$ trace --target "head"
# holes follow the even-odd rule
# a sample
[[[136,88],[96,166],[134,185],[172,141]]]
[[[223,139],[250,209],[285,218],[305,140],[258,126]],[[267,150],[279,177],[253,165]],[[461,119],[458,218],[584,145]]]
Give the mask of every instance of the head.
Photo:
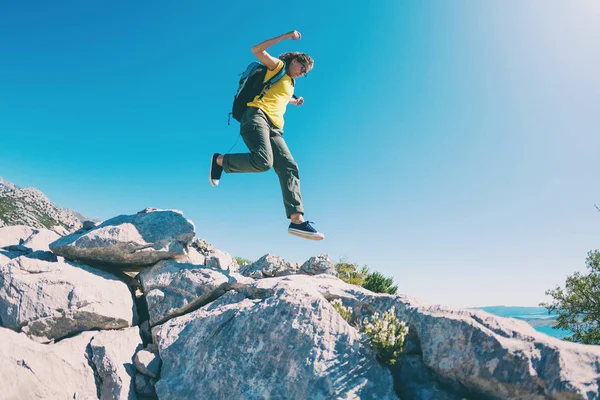
[[[282,54],[278,57],[286,63],[287,73],[291,78],[297,78],[301,76],[305,76],[314,66],[314,62],[312,58],[308,55],[304,53],[296,52],[290,52]]]

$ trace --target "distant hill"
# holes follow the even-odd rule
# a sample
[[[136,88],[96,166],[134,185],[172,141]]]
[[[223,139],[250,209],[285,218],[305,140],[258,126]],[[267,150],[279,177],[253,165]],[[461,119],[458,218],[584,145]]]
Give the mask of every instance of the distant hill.
[[[61,208],[53,203],[40,191],[34,188],[20,188],[14,184],[5,180],[0,177],[0,227],[5,226],[24,225],[35,228],[44,228],[53,230],[60,234],[65,234],[79,229],[82,225],[83,220],[89,219],[68,209]]]

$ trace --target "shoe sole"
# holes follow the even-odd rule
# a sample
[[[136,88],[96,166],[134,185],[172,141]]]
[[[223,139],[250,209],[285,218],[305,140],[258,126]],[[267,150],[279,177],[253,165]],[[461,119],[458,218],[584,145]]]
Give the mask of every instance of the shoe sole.
[[[213,156],[211,156],[211,161],[208,176],[209,182],[213,187],[217,187],[219,183],[218,182],[215,184],[213,179],[212,178],[213,159]]]
[[[324,235],[320,233],[316,233],[316,234],[312,233],[308,233],[304,231],[298,230],[292,228],[288,228],[288,233],[297,236],[307,239],[311,240],[315,240],[315,241],[324,239]]]

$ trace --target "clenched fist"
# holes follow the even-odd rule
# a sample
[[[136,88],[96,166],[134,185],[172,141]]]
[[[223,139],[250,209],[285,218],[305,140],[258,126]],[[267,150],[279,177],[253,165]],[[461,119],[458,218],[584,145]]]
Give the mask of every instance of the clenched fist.
[[[301,39],[301,35],[299,31],[295,30],[294,30],[290,32],[289,33],[289,34],[292,40],[297,40]]]

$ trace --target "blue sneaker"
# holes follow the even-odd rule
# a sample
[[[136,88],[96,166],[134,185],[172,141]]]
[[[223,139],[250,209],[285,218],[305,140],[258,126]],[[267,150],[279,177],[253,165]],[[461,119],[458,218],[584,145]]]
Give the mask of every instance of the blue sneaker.
[[[211,185],[215,187],[219,185],[219,183],[223,170],[223,168],[217,164],[217,158],[220,154],[218,153],[214,153],[211,159],[211,165],[209,171],[209,181]]]
[[[316,230],[312,225],[310,221],[306,221],[300,224],[290,223],[288,228],[288,232],[293,235],[301,237],[312,240],[324,240],[324,235]]]

